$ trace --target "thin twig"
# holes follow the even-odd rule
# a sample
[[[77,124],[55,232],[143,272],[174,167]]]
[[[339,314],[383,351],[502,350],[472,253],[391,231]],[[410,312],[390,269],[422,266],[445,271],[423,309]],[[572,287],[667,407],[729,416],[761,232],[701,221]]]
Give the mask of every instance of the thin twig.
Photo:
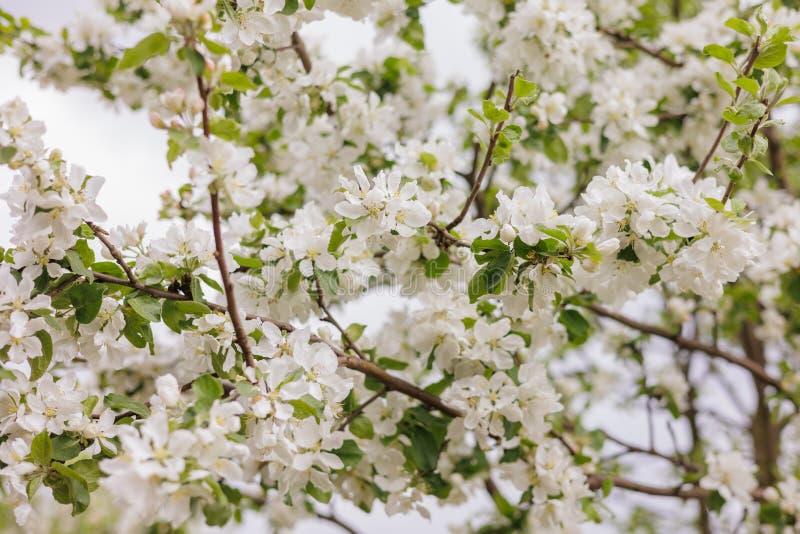
[[[388,392],[388,388],[384,387],[371,396],[365,401],[354,409],[342,422],[338,427],[337,430],[341,431],[347,428],[352,421],[357,417],[371,404]]]
[[[249,339],[242,323],[238,308],[234,289],[227,266],[221,227],[221,219],[218,190],[216,181],[209,186],[212,228],[214,237],[215,247],[214,255],[219,269],[227,305],[227,310],[231,320],[235,335],[236,341],[240,348],[246,363],[250,367],[255,367],[255,361],[249,343]],[[210,138],[210,125],[208,109],[208,91],[201,76],[197,76],[196,80],[199,94],[203,102],[202,119],[203,134],[206,138]]]
[[[630,47],[635,48],[658,60],[672,68],[679,68],[684,66],[683,62],[674,59],[665,54],[664,50],[659,50],[647,45],[628,35],[622,33],[618,31],[605,28],[601,28],[600,31],[610,37],[613,38],[619,47]]]
[[[445,230],[451,230],[461,222],[467,214],[474,200],[481,188],[482,183],[488,169],[491,165],[492,155],[496,144],[502,131],[505,121],[501,121],[494,126],[491,134],[484,159],[479,172],[474,181],[472,189],[461,211],[454,220],[445,226]],[[509,77],[507,92],[503,108],[506,112],[510,113],[514,87],[514,82],[520,71],[517,71]]]
[[[345,343],[345,349],[350,348],[362,359],[368,359],[355,343],[347,332],[333,316],[325,303],[324,294],[319,278],[315,271],[314,281],[315,285],[316,303],[326,316],[322,319],[331,324],[340,332],[342,339]]]
[[[729,122],[723,119],[722,124],[714,141],[711,147],[704,157],[693,178],[693,182],[697,182],[705,170],[710,160],[717,149],[728,128]],[[742,70],[741,77],[747,77],[749,74],[759,54],[759,48],[761,36],[759,34],[749,54],[745,64]],[[741,93],[742,88],[737,86],[733,98],[733,104],[735,105]]]

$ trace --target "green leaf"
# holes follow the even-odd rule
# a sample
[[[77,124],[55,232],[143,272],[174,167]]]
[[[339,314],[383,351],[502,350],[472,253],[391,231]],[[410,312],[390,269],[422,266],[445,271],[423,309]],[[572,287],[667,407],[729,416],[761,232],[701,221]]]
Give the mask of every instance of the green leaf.
[[[46,466],[50,464],[53,454],[53,445],[48,431],[44,430],[33,438],[31,445],[30,455],[33,462],[39,465]]]
[[[250,257],[246,256],[242,256],[234,254],[233,258],[240,266],[248,268],[260,269],[263,265],[262,261],[258,258]]]
[[[389,370],[403,370],[407,368],[409,364],[403,361],[391,358],[385,357],[379,357],[377,363],[383,368]]]
[[[5,164],[9,163],[17,153],[17,148],[13,146],[5,146],[0,148],[0,163]]]
[[[718,59],[729,64],[733,62],[734,58],[734,54],[732,50],[723,46],[716,44],[710,44],[705,46],[703,50],[704,54]]]
[[[611,477],[607,477],[603,480],[602,487],[602,492],[604,497],[608,497],[613,487],[613,480]]]
[[[774,68],[782,64],[785,59],[787,51],[787,45],[784,43],[769,43],[761,49],[753,65],[754,68],[759,69]]]
[[[360,461],[363,456],[363,453],[358,446],[355,441],[351,439],[343,440],[342,446],[338,449],[332,450],[330,452],[338,456],[342,461],[345,467],[346,468],[355,467]]]
[[[140,294],[132,298],[127,299],[127,304],[130,305],[137,314],[149,322],[159,322],[161,306],[159,300],[147,294]]]
[[[214,117],[210,122],[210,132],[216,136],[229,141],[233,141],[238,139],[240,135],[240,131],[239,124],[234,120],[226,118]]]
[[[720,212],[724,211],[724,205],[721,200],[711,197],[704,197],[705,202],[713,209]]]
[[[204,36],[200,36],[199,39],[206,47],[212,54],[221,55],[228,54],[232,51],[226,47],[218,43],[211,40]]]
[[[90,282],[94,282],[94,277],[84,263],[79,253],[74,250],[68,250],[64,253],[69,264],[71,271],[87,278]]]
[[[484,117],[493,123],[498,123],[504,121],[508,119],[510,115],[506,110],[496,107],[492,100],[484,100],[482,103],[482,108]]]
[[[538,89],[538,85],[535,83],[527,80],[520,75],[514,79],[513,88],[513,96],[519,99],[524,99],[534,95]]]
[[[716,513],[720,512],[726,501],[724,497],[716,490],[711,492],[709,496],[707,501],[709,510]]]
[[[203,303],[204,299],[204,296],[201,284],[199,278],[193,277],[190,282],[190,292],[192,297],[192,301],[198,303]]]
[[[229,520],[231,516],[231,510],[228,503],[215,502],[209,502],[203,505],[203,513],[207,525],[212,526],[224,526]]]
[[[307,494],[319,502],[325,504],[329,503],[332,496],[332,492],[325,492],[314,485],[309,481],[304,489]]]
[[[154,342],[152,330],[148,321],[129,308],[124,308],[123,313],[125,320],[125,325],[122,332],[126,339],[135,347],[140,348],[144,348],[149,346],[151,354],[154,352]]]
[[[83,324],[87,324],[93,321],[96,317],[101,307],[103,294],[103,286],[96,284],[79,284],[69,288],[69,300],[75,310],[75,317],[78,323]]]
[[[206,410],[211,407],[214,401],[223,397],[224,389],[220,381],[211,375],[206,373],[196,378],[192,384],[191,388],[195,395],[196,399],[195,405],[202,410]]]
[[[223,72],[220,78],[221,83],[241,92],[245,92],[248,90],[252,90],[257,88],[256,84],[245,74],[241,72]]]
[[[284,8],[280,12],[281,14],[286,15],[290,15],[294,14],[297,10],[299,6],[298,0],[285,0]]]
[[[729,82],[725,80],[719,72],[715,72],[715,75],[718,86],[731,96],[733,98],[735,95],[735,91],[732,86]]]
[[[545,136],[544,141],[544,150],[546,157],[555,163],[562,164],[566,162],[568,157],[568,151],[566,145],[557,133],[553,133]]]
[[[448,268],[450,264],[450,259],[449,254],[445,251],[441,251],[438,257],[430,260],[427,260],[424,265],[424,273],[427,278],[437,278],[443,274]]]
[[[125,274],[121,267],[115,262],[109,261],[102,261],[92,264],[91,267],[92,271],[113,276],[120,278],[125,278]]]
[[[78,455],[81,451],[80,438],[64,433],[64,434],[53,436],[51,440],[53,449],[52,459],[61,462],[67,461]]]
[[[52,360],[53,350],[52,338],[48,332],[44,330],[40,330],[35,333],[41,344],[42,352],[41,356],[34,358],[29,361],[31,369],[29,380],[33,382],[42,377],[49,367]]]
[[[424,28],[419,19],[417,18],[413,18],[406,27],[400,31],[400,38],[410,45],[416,50],[424,50],[425,46],[424,39]]]
[[[739,78],[731,82],[735,85],[754,95],[758,94],[759,86],[757,81],[753,79],[749,78]]]
[[[188,60],[195,76],[201,76],[204,74],[206,67],[206,63],[202,54],[195,49],[190,47],[184,47],[179,50],[178,55],[180,59]]]
[[[354,436],[364,439],[372,439],[374,436],[374,430],[373,425],[370,419],[363,415],[359,415],[351,421],[349,428]]]
[[[353,343],[357,342],[361,337],[367,326],[362,324],[357,323],[353,323],[346,328],[345,332]]]
[[[513,256],[508,249],[498,252],[491,257],[487,264],[475,273],[468,286],[468,294],[471,302],[475,302],[480,297],[487,294],[496,294],[503,290],[508,272]]]
[[[755,28],[749,23],[744,20],[737,18],[730,18],[725,21],[725,26],[735,31],[736,32],[749,37],[755,34]]]
[[[195,273],[195,277],[200,279],[207,285],[213,289],[221,293],[223,292],[223,290],[219,283],[215,280],[211,278],[207,275],[199,273]]]
[[[53,496],[58,503],[72,505],[72,515],[78,515],[88,508],[90,501],[90,497],[87,483],[79,473],[61,463],[50,464],[54,471],[45,478],[44,483],[53,490]]]
[[[559,316],[558,322],[566,328],[569,342],[575,345],[580,345],[588,339],[590,325],[580,312],[574,309],[564,309]]]
[[[316,0],[303,0],[304,7],[308,10],[310,11],[314,6]]]
[[[293,416],[299,419],[304,419],[313,416],[318,423],[322,418],[324,410],[324,404],[313,396],[307,394],[300,398],[288,401],[288,404],[292,405],[294,409]]]
[[[522,133],[522,129],[519,125],[512,125],[514,124],[505,126],[502,133],[504,134],[509,141],[516,141],[520,139]]]
[[[141,418],[145,418],[149,416],[150,412],[149,408],[144,404],[139,402],[133,401],[124,395],[116,393],[109,393],[104,398],[103,402],[105,407],[115,411],[126,412],[131,412]]]
[[[346,227],[346,222],[342,220],[336,223],[331,234],[330,240],[328,246],[328,251],[332,253],[336,251],[343,242],[348,239],[349,236],[342,235]]]
[[[411,441],[411,445],[404,447],[403,451],[406,458],[408,460],[422,472],[433,472],[438,464],[439,452],[436,440],[431,432],[421,426],[416,425],[409,428],[405,433]]]
[[[169,50],[170,42],[168,38],[162,33],[153,33],[140,41],[132,48],[126,50],[122,58],[116,66],[120,69],[136,68],[140,66],[151,57],[164,54]]]
[[[777,106],[781,106],[800,103],[800,95],[794,95],[781,100],[775,105]]]

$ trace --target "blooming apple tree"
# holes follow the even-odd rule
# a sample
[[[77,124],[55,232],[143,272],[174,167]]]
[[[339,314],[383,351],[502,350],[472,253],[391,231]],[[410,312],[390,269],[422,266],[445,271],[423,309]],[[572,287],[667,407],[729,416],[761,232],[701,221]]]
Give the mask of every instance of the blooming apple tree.
[[[625,530],[674,528],[721,532],[741,527],[784,533],[800,520],[800,199],[800,129],[796,127],[800,50],[792,38],[800,23],[797,1],[464,0],[491,68],[491,84],[477,92],[437,77],[427,52],[420,0],[105,0],[57,35],[0,11],[0,48],[19,59],[23,75],[55,88],[88,87],[116,105],[143,109],[168,141],[159,157],[188,170],[184,180],[162,195],[159,216],[170,224],[165,232],[109,225],[97,196],[105,182],[42,141],[45,127],[18,98],[0,106],[0,162],[14,172],[2,195],[11,216],[10,248],[0,251],[0,476],[3,503],[25,529],[46,521],[36,503],[50,495],[68,512],[116,522],[117,529],[172,531],[197,521],[222,527],[259,512],[284,529],[315,515],[354,532],[354,518],[333,515],[331,502],[424,515],[483,496],[492,509],[461,521],[462,532],[570,532],[597,521]],[[352,64],[338,65],[302,38],[303,30],[330,13],[373,24],[379,41]],[[391,285],[408,301],[374,324],[342,324],[342,308]],[[618,430],[633,425],[643,440],[626,440]]]

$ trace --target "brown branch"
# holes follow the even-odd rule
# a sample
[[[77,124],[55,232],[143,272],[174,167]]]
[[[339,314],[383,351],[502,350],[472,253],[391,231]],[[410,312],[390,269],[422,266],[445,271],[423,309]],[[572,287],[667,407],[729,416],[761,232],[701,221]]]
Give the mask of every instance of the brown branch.
[[[635,445],[613,436],[604,431],[602,431],[606,439],[622,447],[632,453],[643,454],[661,458],[677,466],[682,467],[688,471],[695,472],[701,471],[699,467],[680,456],[672,456],[659,452],[652,446],[646,448]]]
[[[255,367],[255,361],[250,346],[249,339],[242,323],[238,308],[234,289],[227,266],[221,227],[221,218],[217,185],[216,180],[209,187],[211,210],[211,217],[215,246],[214,254],[220,273],[227,305],[227,311],[233,325],[236,341],[240,348],[246,363],[250,367]],[[199,94],[203,102],[202,119],[203,134],[206,138],[210,138],[210,125],[208,109],[208,89],[205,85],[201,76],[197,76],[196,80]]]
[[[95,235],[103,244],[116,262],[123,270],[130,281],[136,285],[141,285],[138,279],[129,264],[126,262],[118,248],[108,239],[108,232],[91,221],[84,221],[91,229]]]
[[[750,431],[753,443],[753,450],[755,462],[758,467],[758,476],[759,484],[763,486],[770,486],[775,484],[776,478],[777,461],[780,455],[780,429],[773,423],[763,382],[754,381],[756,396],[756,408],[750,419]],[[750,321],[744,321],[739,332],[743,347],[748,358],[762,365],[766,362],[763,342],[755,335],[754,326]]]
[[[350,534],[357,534],[359,532],[339,519],[332,514],[325,514],[317,512],[314,512],[314,515],[318,518],[336,525],[340,528],[346,532]]]
[[[496,144],[502,131],[505,121],[501,121],[494,126],[488,143],[487,151],[479,172],[475,178],[472,189],[461,211],[454,220],[445,226],[445,230],[451,230],[461,222],[467,214],[475,198],[480,190],[482,183],[488,169],[491,165],[491,159]],[[506,112],[510,113],[511,109],[511,101],[513,96],[514,82],[520,71],[517,71],[509,77],[507,92],[503,108]]]
[[[590,475],[587,478],[589,486],[593,491],[602,488],[603,483],[606,479],[610,479],[615,487],[636,492],[655,496],[674,497],[686,500],[693,499],[705,499],[710,495],[709,491],[701,487],[697,486],[684,487],[684,484],[672,487],[666,487],[654,486],[642,483],[623,477],[604,474]]]
[[[770,163],[770,168],[780,183],[783,189],[789,193],[793,193],[792,186],[789,176],[784,152],[780,137],[780,134],[775,126],[768,126],[763,129],[763,132],[768,141],[768,155]]]
[[[797,403],[782,386],[779,380],[770,376],[762,366],[755,362],[727,352],[717,347],[711,346],[691,338],[684,337],[661,327],[645,323],[625,316],[607,309],[597,304],[591,304],[587,307],[596,314],[613,320],[636,330],[672,341],[679,347],[692,351],[702,352],[710,356],[722,359],[747,370],[756,378],[782,392],[795,404]]]
[[[683,62],[674,59],[665,54],[664,50],[657,49],[645,44],[630,36],[618,31],[605,28],[600,28],[601,32],[614,39],[617,46],[623,48],[635,48],[658,60],[672,68],[679,68],[684,66]]]
[[[311,341],[324,343],[330,347],[338,357],[339,365],[360,372],[377,380],[385,385],[390,390],[394,390],[421,401],[432,408],[437,409],[443,413],[452,417],[463,417],[463,412],[446,404],[438,397],[412,384],[390,374],[372,362],[351,356],[335,345],[313,334],[310,338]],[[137,287],[128,280],[97,272],[93,272],[94,277],[101,282],[133,287],[158,298],[183,301],[191,300],[190,296],[185,295],[147,286]],[[259,320],[273,324],[283,331],[290,332],[294,331],[295,327],[288,323],[270,318],[250,314],[246,314],[246,320]],[[223,313],[229,311],[225,306],[209,302],[204,302],[210,309]]]
[[[723,118],[722,124],[714,141],[710,149],[704,157],[693,178],[693,182],[697,182],[705,170],[710,160],[717,149],[728,128],[729,122]],[[759,54],[759,48],[761,36],[759,34],[749,54],[745,64],[741,72],[741,77],[748,76]],[[733,106],[737,102],[742,89],[737,86],[733,98]]]
[[[331,324],[340,332],[342,339],[345,343],[345,349],[350,348],[362,359],[366,360],[368,359],[355,343],[347,332],[333,316],[325,303],[323,290],[319,279],[315,271],[314,281],[315,285],[316,303],[326,316],[322,319]],[[316,272],[316,267],[313,268]]]
[[[313,66],[309,55],[305,46],[304,42],[296,31],[291,34],[291,42],[294,49],[301,62],[306,73],[310,73]]]

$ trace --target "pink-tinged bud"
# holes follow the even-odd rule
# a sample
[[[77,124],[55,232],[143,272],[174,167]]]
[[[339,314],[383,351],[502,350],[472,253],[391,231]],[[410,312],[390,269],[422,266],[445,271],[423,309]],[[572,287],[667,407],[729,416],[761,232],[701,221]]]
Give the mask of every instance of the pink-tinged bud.
[[[167,125],[157,112],[150,111],[149,118],[151,125],[157,129],[166,129]]]
[[[205,58],[205,61],[206,67],[210,72],[214,72],[216,69],[216,64],[213,60],[209,58]]]
[[[202,112],[205,104],[201,98],[197,95],[192,95],[188,100],[188,109],[191,114],[196,114]]]
[[[182,125],[178,119],[172,119],[170,123],[170,127],[173,128],[181,128]]]

